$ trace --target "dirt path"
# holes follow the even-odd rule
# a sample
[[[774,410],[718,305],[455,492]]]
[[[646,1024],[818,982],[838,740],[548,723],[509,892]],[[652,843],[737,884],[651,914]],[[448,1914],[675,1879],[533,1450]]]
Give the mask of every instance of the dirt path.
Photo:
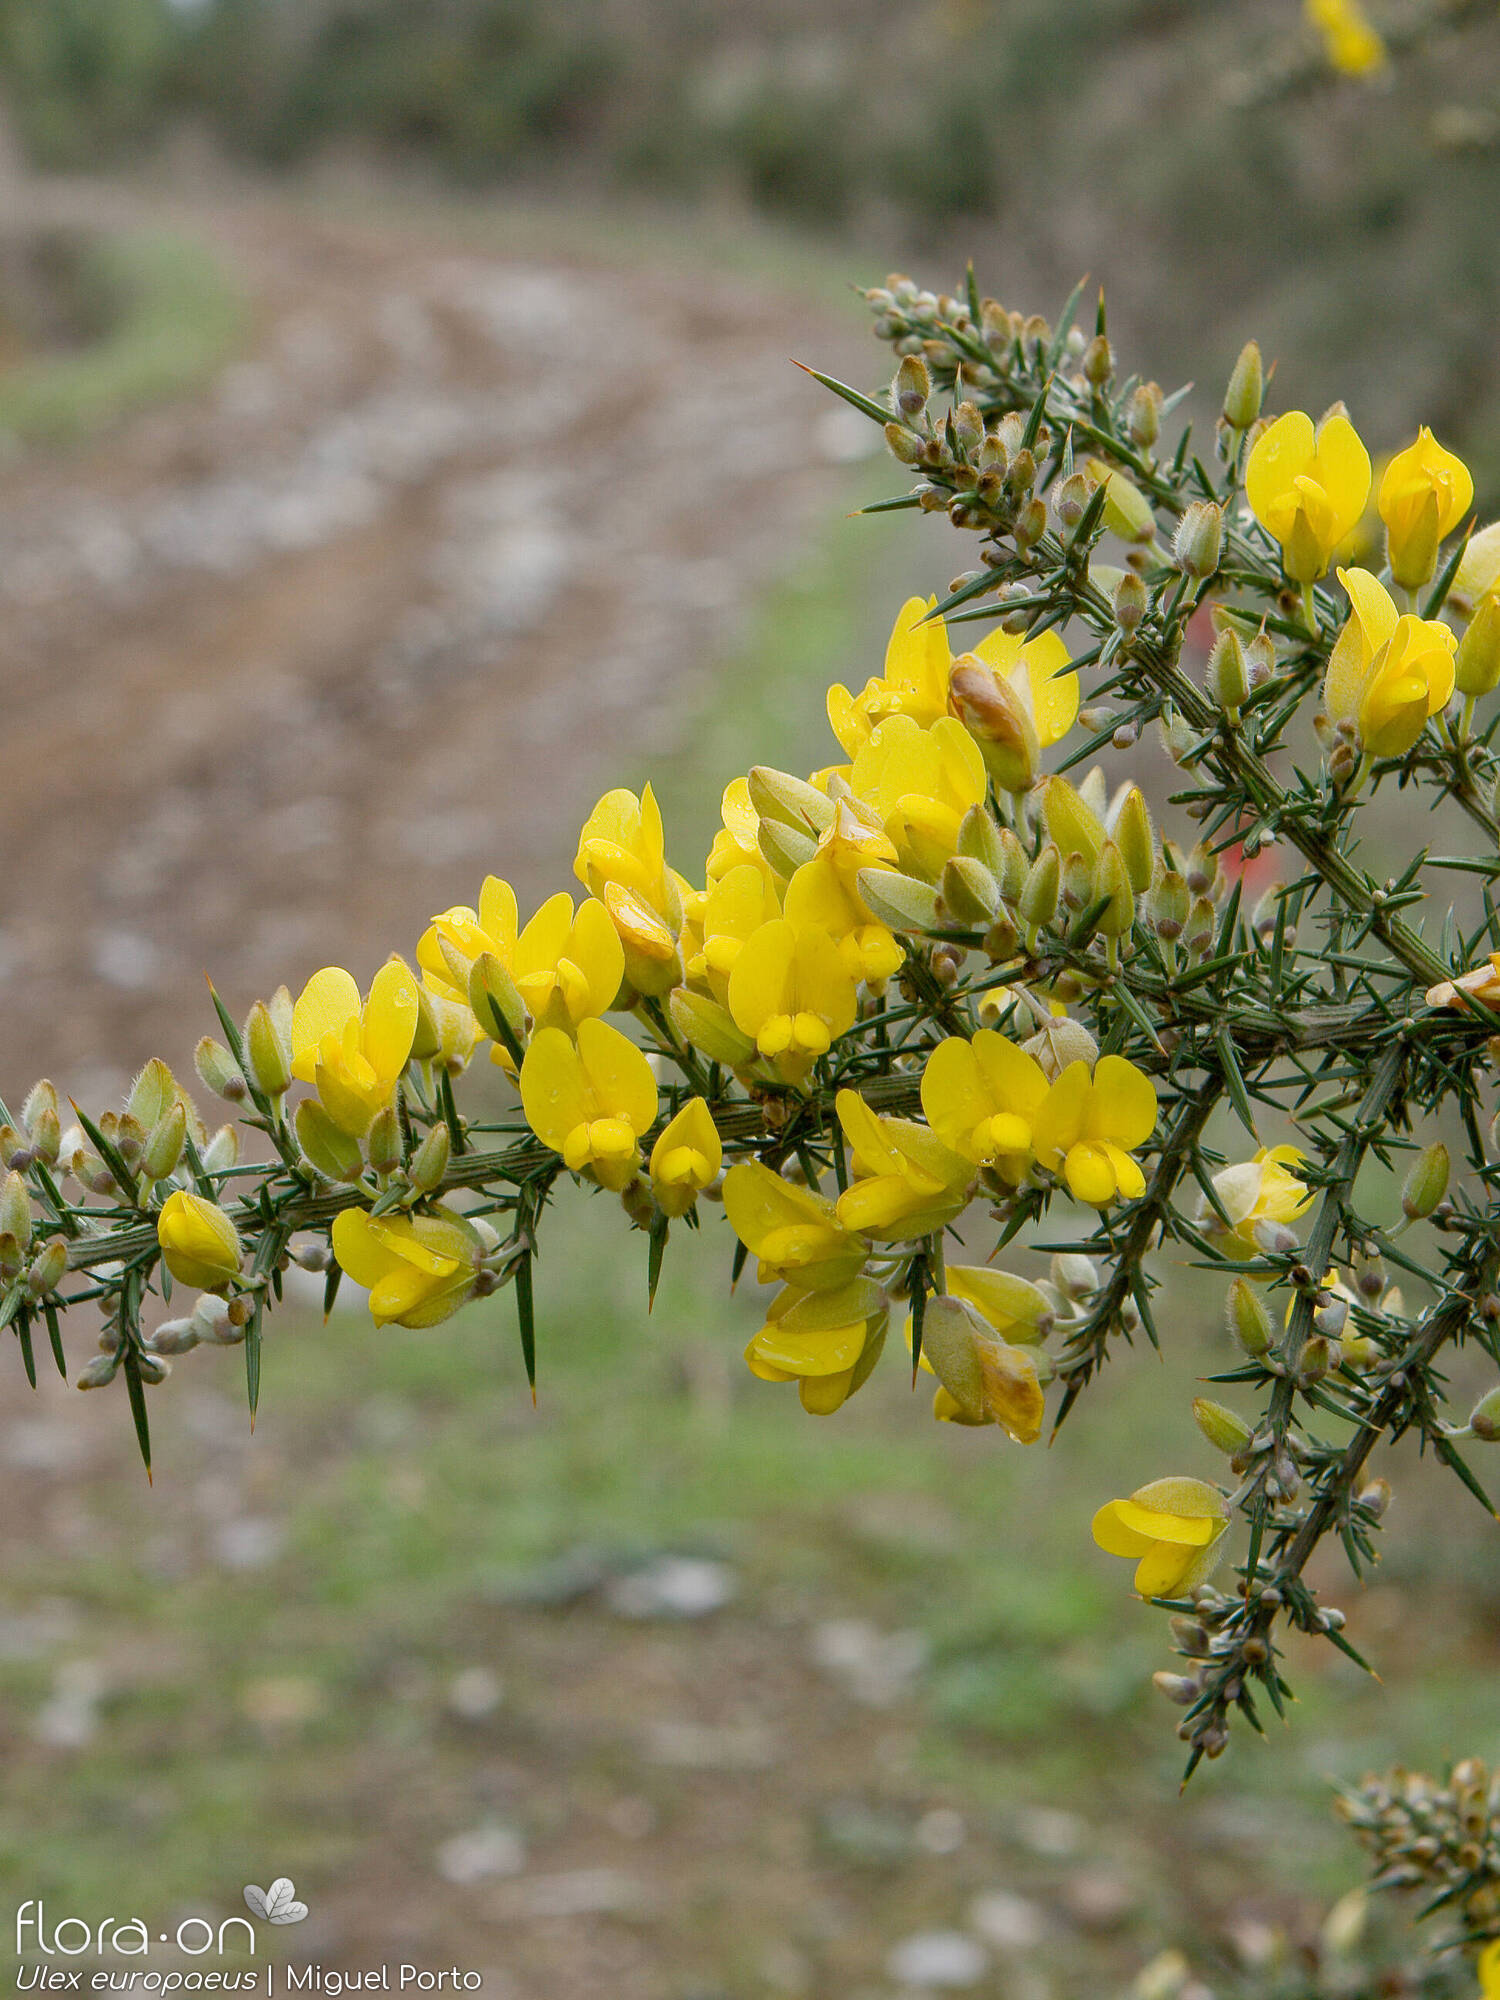
[[[180,1060],[204,1025],[200,976],[208,969],[235,1005],[334,958],[362,973],[495,867],[534,893],[564,879],[577,820],[607,783],[635,781],[679,736],[748,603],[835,497],[849,432],[784,360],[794,352],[862,365],[850,326],[767,288],[556,257],[512,256],[244,201],[197,217],[253,300],[249,348],[202,395],[140,417],[65,459],[26,458],[0,480],[0,686],[4,691],[0,977],[7,1095],[45,1069],[75,1091],[102,1098],[154,1050]]]

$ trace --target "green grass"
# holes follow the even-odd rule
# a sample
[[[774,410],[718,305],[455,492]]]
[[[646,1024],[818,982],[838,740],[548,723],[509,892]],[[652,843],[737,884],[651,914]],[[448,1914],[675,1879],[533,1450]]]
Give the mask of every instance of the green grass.
[[[190,237],[147,231],[100,238],[81,253],[80,284],[107,302],[108,330],[77,352],[34,357],[0,374],[0,429],[27,444],[66,445],[151,403],[189,392],[210,377],[232,350],[244,327],[245,305],[207,246]]]

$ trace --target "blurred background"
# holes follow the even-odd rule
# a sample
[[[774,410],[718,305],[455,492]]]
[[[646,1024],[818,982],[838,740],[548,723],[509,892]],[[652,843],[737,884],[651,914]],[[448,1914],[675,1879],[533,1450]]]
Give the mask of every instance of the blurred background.
[[[656,780],[678,865],[696,867],[726,779],[755,760],[801,769],[826,760],[823,687],[874,673],[900,599],[944,584],[966,559],[941,525],[848,517],[899,483],[860,422],[789,365],[796,357],[874,389],[883,365],[849,289],[898,267],[945,287],[969,258],[1004,303],[1050,314],[1084,271],[1105,286],[1124,368],[1197,383],[1201,423],[1247,335],[1278,359],[1277,406],[1345,400],[1376,452],[1428,421],[1498,500],[1500,23],[1479,9],[1371,87],[1324,77],[1293,0],[857,0],[551,0],[0,0],[0,1005],[0,1091],[13,1104],[40,1073],[98,1110],[154,1052],[186,1071],[212,975],[233,1009],[332,960],[361,977],[495,869],[533,898],[568,883],[577,823],[602,788]],[[1225,1363],[1216,1299],[1179,1280],[1176,1354],[1126,1354],[1049,1452],[932,1425],[896,1366],[827,1424],[741,1368],[755,1301],[726,1298],[726,1232],[678,1243],[649,1321],[641,1247],[606,1201],[555,1226],[540,1273],[540,1404],[530,1407],[506,1296],[433,1333],[372,1335],[361,1307],[287,1310],[268,1339],[259,1431],[248,1437],[237,1356],[196,1353],[155,1397],[156,1488],[144,1488],[121,1397],[29,1390],[8,1351],[0,1412],[0,1880],[60,1916],[232,1914],[242,1883],[289,1873],[312,1910],[292,1954],[349,1970],[403,1960],[480,1968],[491,2000],[825,2000],[964,1990],[1021,2000],[1119,1992],[1164,1945],[1182,1943],[1221,1993],[1308,1935],[1360,1866],[1329,1821],[1327,1783],[1381,1762],[1500,1752],[1494,1525],[1398,1452],[1392,1547],[1370,1589],[1323,1576],[1386,1685],[1315,1654],[1295,1661],[1296,1729],[1203,1771],[1180,1803],[1171,1717],[1147,1684],[1164,1634],[1086,1535],[1094,1505],[1165,1470],[1215,1472],[1187,1411],[1196,1378]]]

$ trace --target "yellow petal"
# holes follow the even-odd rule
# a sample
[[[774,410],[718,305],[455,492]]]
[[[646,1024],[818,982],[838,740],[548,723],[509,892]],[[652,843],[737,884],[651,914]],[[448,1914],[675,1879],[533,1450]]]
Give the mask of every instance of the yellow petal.
[[[1090,1136],[1130,1149],[1145,1143],[1156,1127],[1158,1105],[1155,1087],[1145,1073],[1119,1055],[1105,1055],[1095,1067],[1087,1128]]]
[[[1130,1529],[1154,1543],[1162,1542],[1197,1547],[1205,1546],[1213,1539],[1219,1528],[1219,1519],[1198,1515],[1183,1515],[1143,1505],[1132,1498],[1115,1502],[1117,1517],[1123,1527]]]
[[[1193,1551],[1161,1542],[1154,1545],[1140,1560],[1133,1581],[1135,1590],[1144,1598],[1173,1597],[1183,1591],[1188,1576],[1196,1565]]]
[[[352,976],[342,968],[327,967],[314,974],[304,987],[294,1007],[292,1028],[293,1074],[306,1083],[312,1081],[312,1065],[318,1045],[327,1034],[333,1033],[341,1037],[345,1023],[360,1012],[359,989]]]
[[[1266,428],[1252,448],[1246,467],[1246,494],[1253,512],[1263,526],[1271,527],[1271,518],[1297,475],[1304,472],[1314,455],[1315,439],[1312,421],[1303,411],[1289,411]]]
[[[1121,1518],[1120,1509],[1124,1502],[1110,1501],[1096,1511],[1092,1521],[1091,1530],[1094,1541],[1105,1553],[1128,1558],[1137,1558],[1147,1553],[1153,1545],[1153,1538]]]
[[[1091,1086],[1088,1066],[1081,1060],[1070,1064],[1050,1087],[1033,1120],[1033,1143],[1038,1159],[1043,1166],[1054,1170],[1061,1156],[1077,1143],[1083,1132]]]
[[[363,1014],[363,1052],[378,1077],[389,1083],[401,1075],[408,1062],[417,1027],[419,1003],[415,978],[402,960],[394,957],[376,973]]]
[[[1053,746],[1066,735],[1076,721],[1080,700],[1079,676],[1071,670],[1070,657],[1059,633],[1052,629],[1027,644],[1022,653],[1038,740],[1043,748]]]
[[[554,1151],[562,1154],[568,1135],[596,1115],[597,1105],[586,1080],[579,1053],[570,1037],[559,1028],[538,1029],[528,1046],[520,1073],[520,1090],[525,1117],[540,1140]]]
[[[334,1220],[331,1233],[332,1246],[337,1263],[355,1283],[368,1291],[376,1285],[392,1266],[392,1253],[373,1227],[368,1212],[357,1207],[341,1210]]]
[[[598,1019],[586,1019],[578,1024],[577,1047],[583,1070],[602,1113],[625,1120],[639,1137],[655,1120],[658,1102],[657,1082],[645,1054],[620,1031]]]

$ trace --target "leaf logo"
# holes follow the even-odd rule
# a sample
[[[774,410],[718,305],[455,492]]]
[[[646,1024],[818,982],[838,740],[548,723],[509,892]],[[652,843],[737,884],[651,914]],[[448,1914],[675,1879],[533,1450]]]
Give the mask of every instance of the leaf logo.
[[[275,1878],[267,1890],[255,1885],[246,1885],[243,1891],[244,1900],[252,1913],[273,1925],[287,1925],[302,1922],[309,1914],[307,1905],[296,1899],[294,1885],[290,1877]]]

